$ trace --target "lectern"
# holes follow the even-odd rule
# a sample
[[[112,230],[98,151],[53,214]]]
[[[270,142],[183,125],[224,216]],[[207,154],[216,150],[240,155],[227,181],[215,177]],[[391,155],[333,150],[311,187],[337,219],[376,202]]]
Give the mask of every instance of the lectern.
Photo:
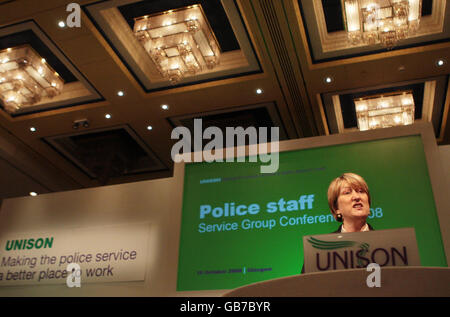
[[[304,264],[305,272],[320,272],[340,269],[363,268],[367,267],[371,263],[375,263],[382,267],[389,266],[421,266],[414,228],[403,228],[399,229],[393,229],[362,232],[342,233],[334,233],[332,234],[303,236],[304,254]]]
[[[256,283],[238,288],[227,293],[223,296],[237,297],[241,296],[246,297],[314,297],[335,296],[342,297],[349,296],[353,297],[364,296],[389,296],[402,297],[406,296],[423,297],[450,296],[450,267],[420,267],[420,261],[414,229],[409,228],[352,233],[344,233],[304,236],[305,274],[287,277]],[[371,263],[377,263],[380,267],[380,287],[372,286],[368,281],[373,271],[367,271],[366,266]]]

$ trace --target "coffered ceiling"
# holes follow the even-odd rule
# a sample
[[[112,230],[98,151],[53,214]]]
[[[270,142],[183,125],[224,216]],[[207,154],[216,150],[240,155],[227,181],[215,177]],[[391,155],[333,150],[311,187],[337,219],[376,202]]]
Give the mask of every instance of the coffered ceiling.
[[[413,92],[416,105],[415,120],[433,122],[438,144],[450,144],[450,129],[447,123],[450,95],[448,76],[450,72],[449,7],[445,0],[423,0],[423,28],[415,37],[398,43],[394,48],[387,50],[379,45],[350,47],[347,42],[342,20],[340,1],[304,0],[151,0],[77,1],[81,8],[81,27],[59,27],[58,23],[67,19],[66,5],[73,1],[49,0],[0,1],[0,51],[15,45],[30,44],[66,81],[61,95],[16,113],[8,113],[0,102],[0,199],[26,195],[31,191],[43,193],[172,176],[171,148],[175,141],[171,139],[172,128],[182,125],[192,129],[194,118],[203,118],[204,126],[279,126],[281,140],[351,132],[357,130],[353,99],[362,96],[406,90]],[[221,63],[214,68],[187,75],[178,82],[172,83],[158,73],[157,68],[133,34],[134,18],[200,3],[221,49]],[[437,63],[439,58],[445,62],[441,67]]]

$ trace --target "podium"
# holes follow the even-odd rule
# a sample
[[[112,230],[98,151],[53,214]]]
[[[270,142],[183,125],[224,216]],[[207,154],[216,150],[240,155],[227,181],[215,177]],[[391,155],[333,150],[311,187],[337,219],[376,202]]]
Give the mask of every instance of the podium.
[[[366,232],[342,233],[308,236],[304,236],[304,254],[306,271],[310,273],[275,279],[243,286],[222,295],[229,297],[327,297],[331,296],[342,297],[446,297],[450,296],[450,267],[421,267],[414,228],[401,228]],[[379,267],[380,288],[366,281],[371,279],[372,270],[367,271],[366,266],[370,263],[377,263]]]
[[[244,286],[226,293],[222,296],[229,297],[348,297],[450,297],[450,267],[422,267],[405,266],[401,267],[381,267],[381,287],[368,287],[366,283],[367,277],[372,273],[363,268],[309,273],[260,282]]]
[[[309,273],[340,269],[364,268],[371,263],[378,263],[381,267],[388,266],[420,266],[421,264],[414,228],[402,228],[398,229],[392,229],[362,232],[324,234],[303,237],[304,253],[304,264],[305,272]]]

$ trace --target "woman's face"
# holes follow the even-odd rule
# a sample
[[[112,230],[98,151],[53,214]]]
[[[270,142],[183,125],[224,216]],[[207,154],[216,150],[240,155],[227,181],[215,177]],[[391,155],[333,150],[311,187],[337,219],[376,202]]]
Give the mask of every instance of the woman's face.
[[[370,207],[367,193],[361,188],[354,189],[349,183],[345,183],[341,189],[340,194],[337,200],[337,208],[336,213],[341,213],[344,220],[349,220],[359,218],[367,218],[370,213]]]

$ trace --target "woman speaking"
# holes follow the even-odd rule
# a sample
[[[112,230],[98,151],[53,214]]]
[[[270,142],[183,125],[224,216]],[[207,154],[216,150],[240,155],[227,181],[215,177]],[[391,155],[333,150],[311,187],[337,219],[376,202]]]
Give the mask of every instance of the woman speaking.
[[[327,195],[330,210],[334,217],[338,222],[342,222],[338,230],[332,233],[359,232],[375,230],[366,222],[366,220],[370,213],[370,208],[371,200],[369,191],[366,181],[360,176],[353,173],[345,173],[332,181],[329,186]],[[301,272],[304,273],[304,265]]]
[[[330,183],[328,190],[328,202],[331,212],[337,221],[342,223],[338,229],[338,230],[333,233],[357,232],[374,230],[366,221],[366,220],[370,213],[371,198],[367,184],[361,176],[353,173],[344,173]]]

